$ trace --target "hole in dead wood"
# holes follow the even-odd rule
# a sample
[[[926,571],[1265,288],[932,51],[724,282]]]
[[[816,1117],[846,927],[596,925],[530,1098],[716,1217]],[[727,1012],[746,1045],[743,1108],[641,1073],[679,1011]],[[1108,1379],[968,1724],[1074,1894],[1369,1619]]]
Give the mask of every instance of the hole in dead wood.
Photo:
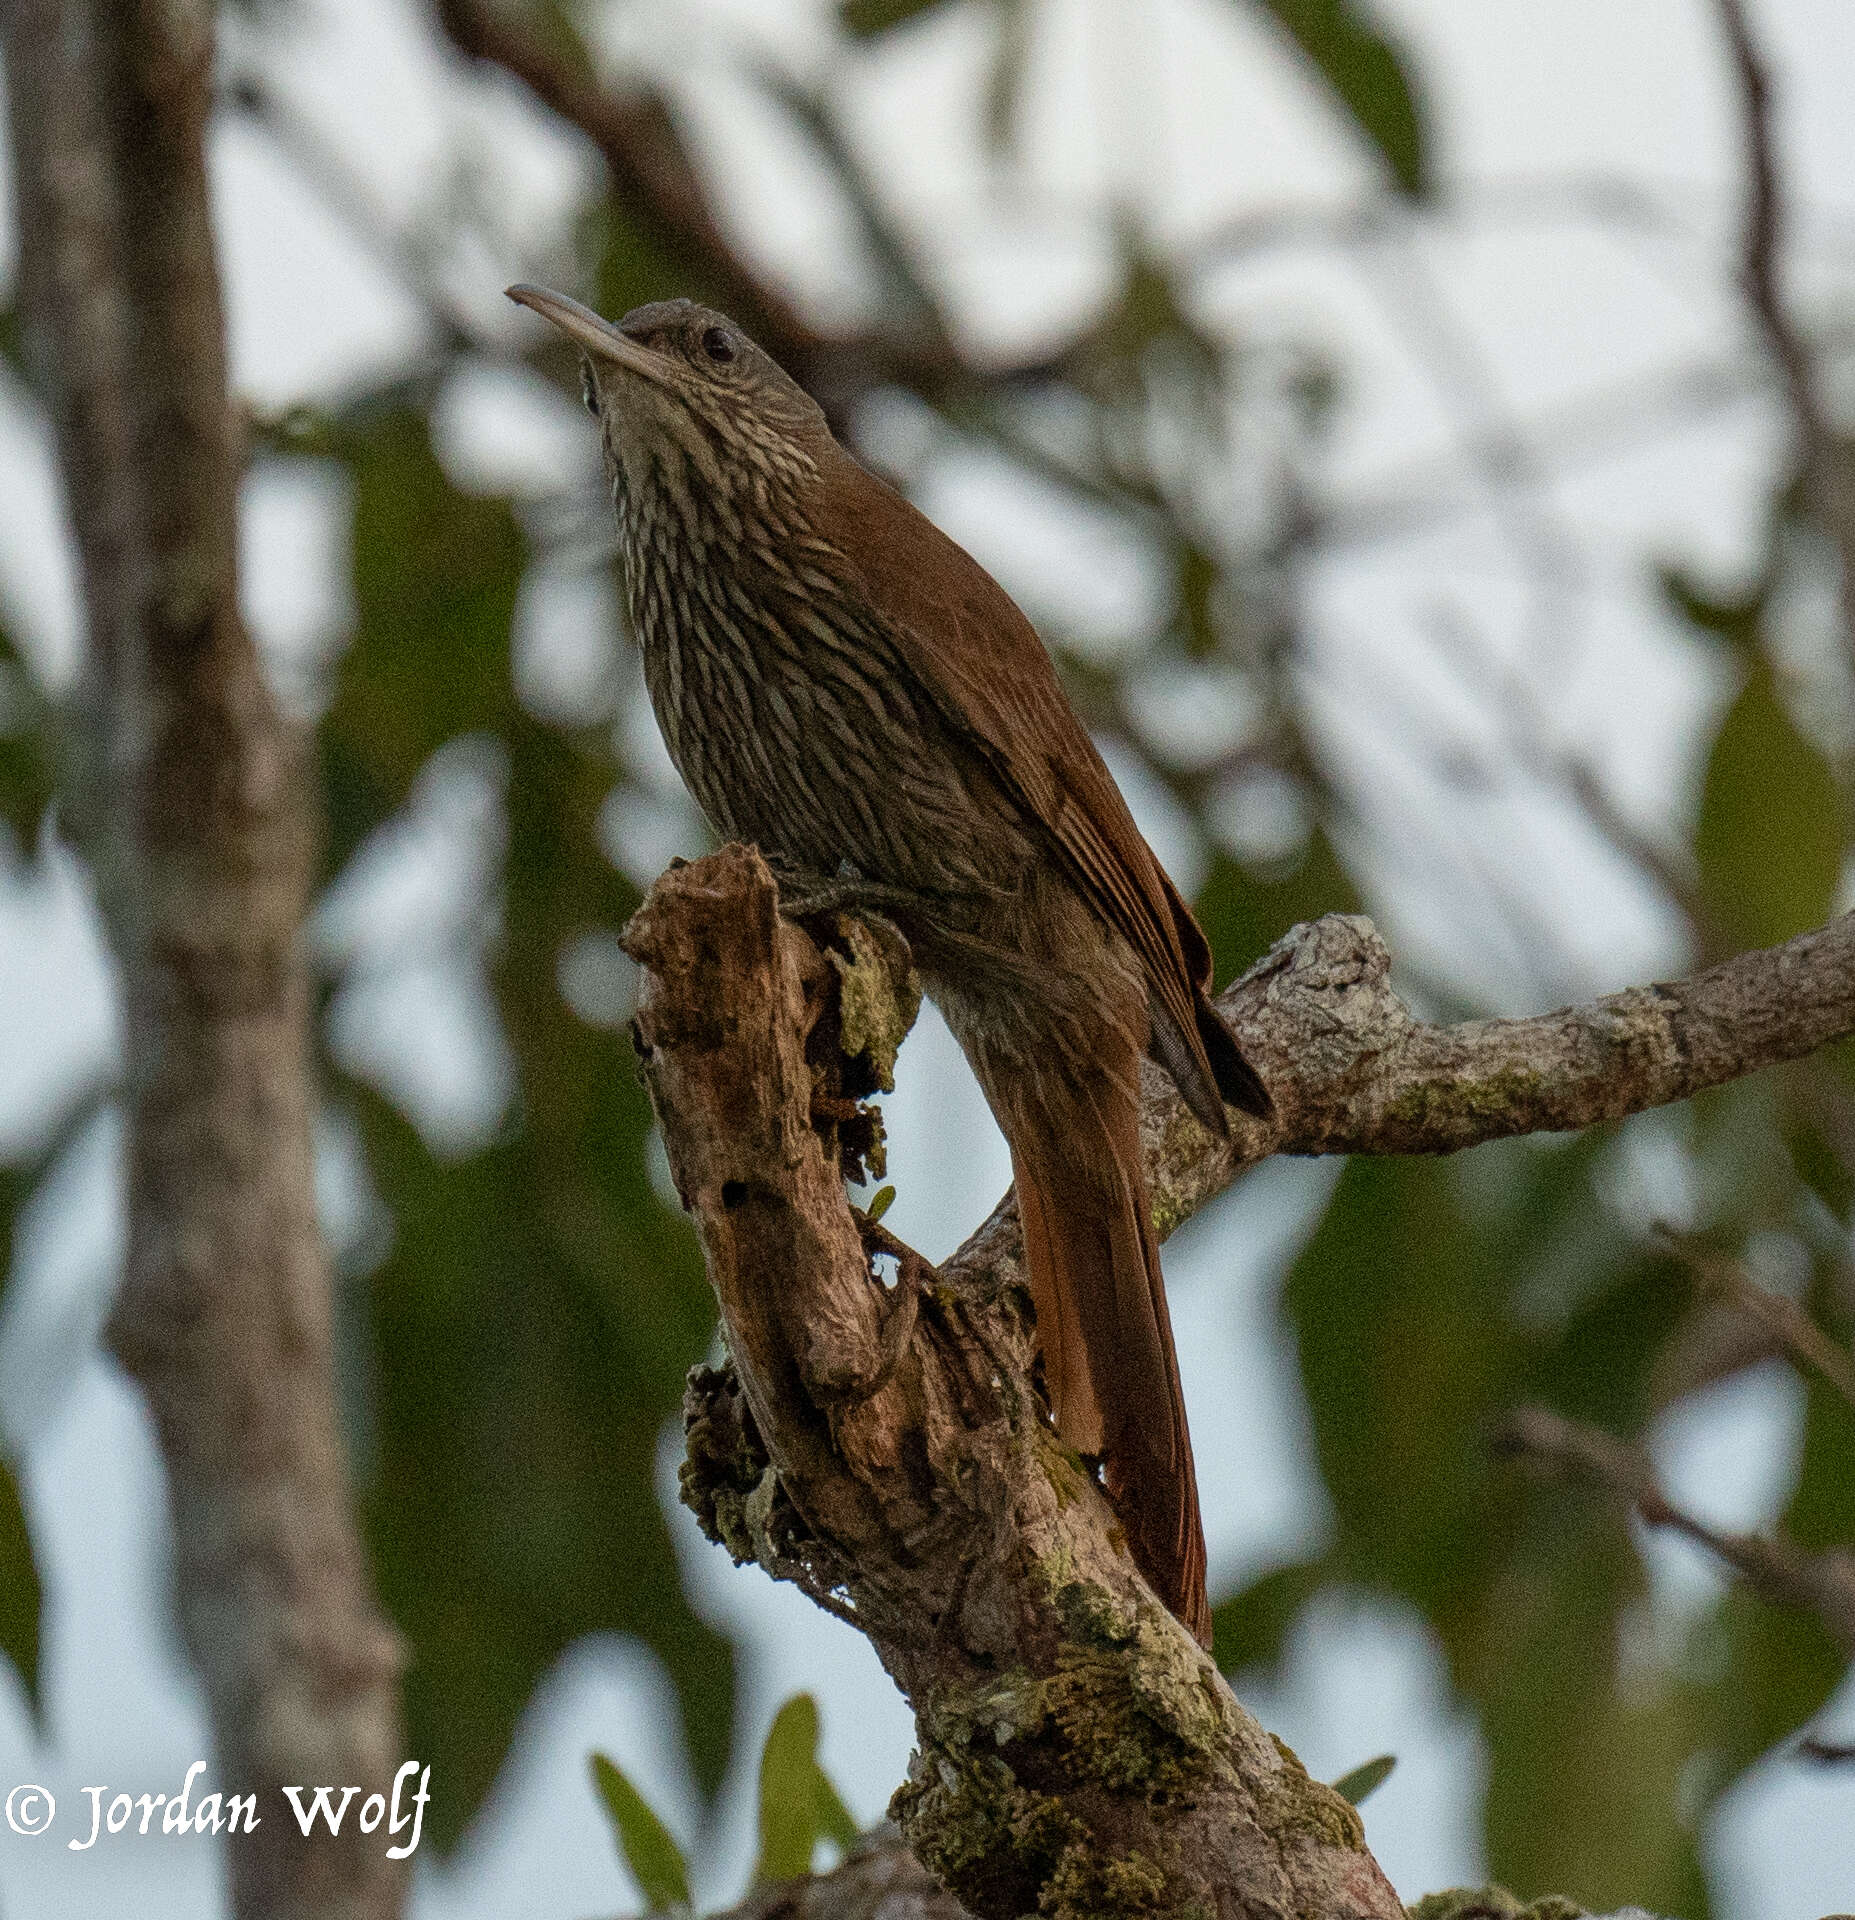
[[[744,1204],[748,1196],[748,1190],[746,1184],[740,1181],[725,1181],[721,1189],[721,1201],[725,1210],[734,1210]]]

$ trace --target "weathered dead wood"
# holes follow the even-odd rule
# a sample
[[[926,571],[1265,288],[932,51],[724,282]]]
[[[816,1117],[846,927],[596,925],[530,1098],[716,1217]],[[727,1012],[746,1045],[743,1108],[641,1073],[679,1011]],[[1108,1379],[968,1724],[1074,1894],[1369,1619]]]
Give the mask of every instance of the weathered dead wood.
[[[691,1376],[683,1493],[712,1536],[860,1627],[915,1708],[919,1747],[893,1808],[917,1854],[974,1914],[1395,1915],[1402,1909],[1365,1849],[1357,1814],[1263,1733],[1135,1574],[1117,1523],[1083,1464],[1059,1448],[1028,1379],[1033,1352],[1010,1198],[913,1299],[872,1279],[869,1244],[846,1200],[835,1129],[848,1112],[837,1040],[885,994],[866,963],[850,972],[779,915],[774,880],[752,850],[734,847],[662,878],[626,935],[646,974],[636,1035],[680,1194],[701,1234],[733,1361]],[[1389,956],[1368,920],[1339,916],[1293,930],[1222,1002],[1278,1101],[1278,1118],[1217,1147],[1154,1075],[1144,1130],[1161,1230],[1177,1225],[1244,1166],[1273,1152],[1443,1152],[1513,1133],[1581,1127],[1691,1094],[1855,1031],[1855,917],[1677,984],[1640,989],[1537,1018],[1438,1028],[1418,1024],[1389,988]]]
[[[625,936],[647,974],[636,1033],[679,1192],[701,1235],[734,1363],[691,1379],[685,1495],[717,1539],[801,1586],[864,1630],[915,1710],[920,1747],[894,1809],[918,1856],[979,1916],[1186,1912],[1255,1920],[1340,1914],[1402,1920],[1398,1900],[1367,1852],[1356,1811],[1304,1771],[1239,1705],[1215,1667],[1140,1582],[1114,1516],[1084,1466],[1060,1447],[1027,1380],[1030,1344],[1020,1295],[943,1277],[929,1283],[914,1332],[885,1383],[874,1388],[895,1296],[876,1282],[845,1192],[829,1114],[842,1111],[806,1044],[838,978],[808,936],[779,917],[773,877],[752,850],[734,847],[662,878]]]

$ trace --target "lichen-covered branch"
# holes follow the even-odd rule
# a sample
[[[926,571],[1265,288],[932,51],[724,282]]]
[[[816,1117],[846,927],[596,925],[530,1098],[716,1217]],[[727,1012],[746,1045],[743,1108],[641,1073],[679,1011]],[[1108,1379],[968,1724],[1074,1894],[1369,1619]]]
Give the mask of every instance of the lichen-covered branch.
[[[1855,1032],[1855,913],[1773,948],[1744,953],[1687,980],[1636,988],[1547,1014],[1438,1027],[1416,1021],[1390,986],[1390,955],[1370,920],[1337,914],[1296,928],[1218,1000],[1277,1102],[1277,1117],[1267,1126],[1238,1116],[1231,1148],[1214,1145],[1156,1073],[1150,1076],[1146,1131],[1156,1215],[1168,1231],[1222,1189],[1239,1169],[1273,1153],[1445,1153],[1523,1133],[1577,1130],[1675,1101],[1808,1053]]]
[[[1197,1910],[1226,1915],[1398,1913],[1352,1811],[1262,1733],[1139,1579],[1093,1477],[1058,1445],[1028,1380],[1032,1350],[1010,1200],[936,1274],[905,1252],[892,1290],[872,1278],[872,1255],[899,1248],[852,1214],[844,1194],[844,1148],[876,1149],[857,1099],[884,1081],[897,1036],[869,1011],[902,990],[903,964],[847,921],[831,921],[826,953],[780,915],[772,876],[752,850],[734,847],[662,878],[625,936],[646,975],[636,1034],[680,1194],[701,1233],[733,1360],[691,1376],[683,1493],[711,1535],[863,1630],[916,1710],[919,1751],[893,1809],[915,1853],[974,1915],[1106,1915]],[[1855,917],[1696,976],[1536,1017],[1439,1028],[1417,1022],[1389,987],[1389,955],[1368,920],[1340,915],[1294,930],[1220,1002],[1278,1103],[1269,1125],[1243,1122],[1231,1148],[1212,1143],[1155,1073],[1143,1124],[1160,1226],[1174,1226],[1245,1165],[1273,1152],[1445,1152],[1524,1131],[1572,1129],[1687,1096],[1855,1031]]]
[[[691,1377],[683,1494],[712,1536],[855,1621],[913,1705],[919,1748],[893,1809],[914,1852],[973,1914],[1079,1920],[1193,1911],[1225,1920],[1403,1919],[1397,1898],[1366,1850],[1356,1811],[1308,1774],[1241,1709],[1214,1665],[1138,1578],[1116,1519],[1084,1464],[1061,1448],[1028,1383],[1030,1340],[1019,1293],[942,1273],[879,1285],[844,1189],[840,1136],[878,1071],[845,1081],[840,975],[807,935],[778,916],[775,883],[757,853],[736,846],[663,876],[627,931],[626,947],[646,971],[635,1033],[679,1192],[701,1235],[733,1362]],[[903,1310],[916,1316],[898,1355],[884,1333]]]
[[[270,697],[238,609],[235,563],[238,443],[226,392],[222,322],[203,149],[212,86],[213,10],[208,0],[7,0],[0,9],[19,202],[26,345],[52,420],[82,565],[89,643],[66,812],[93,860],[125,996],[128,1249],[109,1340],[147,1398],[168,1472],[181,1626],[206,1690],[224,1778],[272,1806],[283,1783],[389,1787],[398,1744],[396,1642],[375,1608],[352,1515],[332,1389],[330,1276],[313,1204],[306,982],[298,942],[315,844],[299,748]],[[228,1852],[234,1900],[241,1916],[381,1920],[398,1909],[402,1877],[379,1836],[303,1839],[288,1818],[266,1817]]]

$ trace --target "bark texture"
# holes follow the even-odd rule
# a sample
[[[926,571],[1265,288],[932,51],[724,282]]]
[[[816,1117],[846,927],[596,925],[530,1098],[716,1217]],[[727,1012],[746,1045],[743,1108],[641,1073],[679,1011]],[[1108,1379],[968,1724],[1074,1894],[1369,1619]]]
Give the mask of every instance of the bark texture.
[[[222,312],[210,229],[204,142],[211,99],[213,10],[206,0],[7,0],[4,47],[18,185],[27,347],[53,420],[82,566],[90,649],[73,731],[69,814],[95,866],[125,1002],[128,1258],[108,1337],[147,1399],[168,1471],[181,1627],[206,1689],[226,1790],[259,1792],[260,1826],[229,1849],[234,1902],[241,1916],[366,1920],[398,1910],[403,1872],[385,1857],[385,1835],[301,1838],[274,1791],[285,1784],[389,1789],[399,1743],[396,1641],[373,1602],[350,1504],[332,1386],[330,1273],[315,1219],[306,982],[298,938],[315,852],[302,752],[272,700],[238,611],[235,563],[239,445],[227,399]]]
[[[647,976],[637,1035],[680,1194],[699,1227],[735,1364],[691,1377],[685,1495],[717,1539],[798,1584],[865,1632],[916,1711],[919,1748],[893,1809],[918,1857],[976,1915],[1043,1913],[1060,1920],[1192,1911],[1243,1920],[1334,1914],[1401,1920],[1402,1907],[1365,1848],[1359,1816],[1245,1714],[1212,1662],[1140,1581],[1111,1508],[1077,1458],[1061,1449],[1029,1384],[1030,1330],[1020,1292],[922,1273],[907,1260],[893,1290],[878,1285],[845,1194],[837,1134],[851,1103],[836,1076],[846,971],[851,1006],[882,1003],[868,960],[829,962],[806,934],[779,918],[775,883],[757,854],[737,846],[661,879],[626,935]]]
[[[1217,1000],[1277,1101],[1277,1118],[1269,1127],[1243,1118],[1231,1151],[1217,1150],[1157,1074],[1148,1074],[1147,1132],[1157,1214],[1167,1233],[1246,1166],[1272,1154],[1446,1154],[1504,1136],[1580,1129],[1683,1099],[1763,1068],[1796,1059],[1855,1031],[1855,913],[1775,947],[1741,954],[1687,980],[1635,988],[1538,1016],[1437,1026],[1417,1022],[1390,986],[1391,956],[1373,924],[1362,916],[1336,915],[1296,928]]]
[[[1400,1916],[1403,1910],[1366,1849],[1358,1814],[1261,1729],[1136,1574],[1115,1518],[1085,1466],[1058,1444],[1030,1380],[1033,1349],[1015,1210],[1010,1200],[937,1272],[852,1213],[843,1189],[843,1147],[870,1145],[856,1098],[884,1081],[911,1008],[904,961],[843,919],[810,922],[826,946],[780,917],[773,877],[752,850],[734,847],[663,877],[625,936],[647,975],[635,1033],[680,1193],[699,1230],[729,1339],[731,1363],[691,1375],[683,1494],[712,1536],[863,1630],[915,1710],[919,1748],[892,1810],[908,1843],[968,1912],[978,1915]],[[1155,1073],[1143,1133],[1162,1231],[1178,1224],[1246,1165],[1272,1152],[1444,1152],[1511,1133],[1579,1127],[1688,1095],[1855,1031],[1855,918],[1675,985],[1645,988],[1529,1020],[1422,1026],[1388,988],[1389,957],[1369,921],[1341,915],[1292,931],[1221,1003],[1279,1105],[1270,1125],[1242,1120],[1232,1149],[1215,1144]],[[898,1258],[893,1286],[872,1277],[872,1249]],[[855,1875],[827,1912],[865,1910]]]
[[[964,1909],[931,1878],[892,1830],[883,1829],[867,1837],[847,1862],[830,1872],[757,1890],[713,1920],[968,1920]],[[1563,1896],[1546,1896],[1526,1903],[1499,1886],[1450,1890],[1427,1895],[1408,1910],[1409,1920],[1586,1920],[1582,1910]],[[1632,1908],[1593,1920],[1654,1920],[1642,1909]]]

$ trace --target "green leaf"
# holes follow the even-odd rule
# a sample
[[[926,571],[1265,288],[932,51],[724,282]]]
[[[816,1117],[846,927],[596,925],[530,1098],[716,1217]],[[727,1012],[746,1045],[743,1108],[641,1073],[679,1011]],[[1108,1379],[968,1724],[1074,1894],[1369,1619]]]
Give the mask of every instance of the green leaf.
[[[35,854],[40,824],[55,797],[51,709],[10,637],[0,628],[0,828],[9,829],[20,850],[28,860]]]
[[[945,0],[842,0],[839,10],[839,20],[845,31],[855,38],[866,38],[887,32],[941,6]]]
[[[1293,1625],[1303,1609],[1331,1578],[1332,1570],[1324,1558],[1287,1565],[1267,1572],[1242,1591],[1220,1602],[1213,1611],[1214,1647],[1218,1663],[1226,1673],[1234,1675],[1249,1667],[1275,1668],[1280,1661]]]
[[[40,1713],[39,1662],[43,1597],[20,1494],[9,1463],[0,1458],[0,1655],[11,1661],[25,1689],[35,1720]],[[4,1295],[11,1272],[14,1238],[19,1215],[42,1173],[44,1156],[29,1166],[0,1165],[0,1298]]]
[[[830,1778],[820,1765],[816,1777],[819,1832],[822,1838],[831,1841],[846,1855],[859,1839],[860,1829]]]
[[[819,1719],[814,1698],[803,1692],[788,1700],[779,1710],[770,1726],[761,1758],[759,1789],[760,1856],[754,1873],[757,1883],[772,1883],[809,1875],[819,1833],[816,1749]]]
[[[1833,907],[1841,871],[1845,834],[1843,804],[1836,780],[1820,750],[1800,732],[1785,706],[1770,666],[1761,659],[1754,664],[1740,693],[1728,711],[1709,756],[1695,837],[1702,892],[1728,937],[1747,948],[1768,946],[1824,923]]]
[[[857,1825],[817,1759],[818,1711],[812,1695],[803,1692],[790,1698],[775,1715],[761,1757],[759,1810],[760,1856],[755,1871],[756,1883],[770,1884],[809,1875],[818,1840],[828,1838],[847,1851],[858,1835]]]
[[[35,1720],[40,1713],[39,1676],[40,1633],[43,1598],[19,1490],[9,1464],[0,1459],[0,1651],[14,1666],[26,1691]]]
[[[896,1188],[892,1185],[884,1185],[872,1198],[866,1214],[866,1219],[872,1224],[879,1222],[889,1209],[896,1197]]]
[[[686,1858],[673,1836],[615,1763],[601,1751],[589,1756],[593,1782],[606,1808],[620,1854],[643,1894],[650,1912],[691,1906]]]
[[[1360,1805],[1386,1781],[1397,1765],[1396,1757],[1385,1753],[1351,1770],[1332,1783],[1334,1790],[1356,1807]]]
[[[1369,11],[1352,0],[1259,0],[1263,10],[1285,30],[1388,165],[1396,182],[1407,194],[1422,198],[1430,189],[1427,131],[1421,103],[1396,41],[1371,24]]]

